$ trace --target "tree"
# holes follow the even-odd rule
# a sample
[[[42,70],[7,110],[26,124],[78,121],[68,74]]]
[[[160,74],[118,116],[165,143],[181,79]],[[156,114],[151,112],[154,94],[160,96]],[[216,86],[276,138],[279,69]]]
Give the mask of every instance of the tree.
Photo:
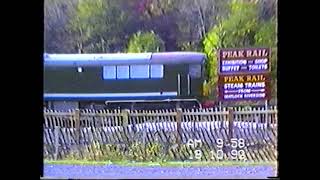
[[[215,24],[217,24],[219,18],[225,16],[228,11],[226,6],[230,0],[196,0],[190,1],[180,0],[176,0],[177,12],[178,12],[177,17],[177,23],[179,27],[179,34],[177,37],[177,44],[181,50],[188,50],[199,51],[201,48],[201,40],[203,39],[210,29],[212,29]]]
[[[234,0],[230,5],[231,11],[230,15],[227,19],[222,22],[222,27],[224,35],[222,45],[229,48],[242,47],[249,47],[255,44],[254,37],[256,30],[257,32],[259,22],[258,15],[259,13],[257,3],[253,2],[247,1]]]
[[[164,43],[159,36],[154,33],[153,31],[144,33],[140,31],[139,31],[131,37],[128,44],[128,48],[127,52],[132,53],[152,52],[160,52],[165,50]]]
[[[217,81],[217,58],[218,49],[222,48],[249,47],[255,43],[254,38],[255,32],[258,27],[258,9],[255,3],[234,0],[230,4],[230,13],[228,17],[221,20],[219,24],[215,25],[206,35],[206,36],[203,40],[203,47],[208,59],[206,66],[207,68],[207,76],[210,84],[215,85]]]
[[[262,21],[267,21],[271,19],[276,16],[277,16],[277,8],[278,0],[260,0],[259,2],[260,12],[259,19],[264,20]]]
[[[138,7],[140,15],[140,19],[142,20],[143,24],[140,30],[143,31],[153,31],[164,41],[165,49],[168,51],[177,51],[177,45],[176,40],[179,35],[178,28],[176,21],[177,8],[175,5],[175,0],[140,0]]]
[[[209,92],[205,92],[203,93],[209,96],[213,96],[217,91],[211,91],[212,88],[213,90],[216,86],[217,88],[218,74],[218,59],[217,55],[218,49],[222,47],[222,40],[223,34],[221,25],[216,25],[213,29],[209,31],[203,41],[203,50],[204,52],[207,56],[207,60],[205,64],[206,74],[208,82],[203,86],[205,86],[204,90],[210,91]]]
[[[144,16],[151,19],[154,17],[162,16],[174,10],[174,0],[141,0],[140,5],[140,9]]]
[[[272,96],[276,98],[277,88],[276,84],[277,82],[277,41],[276,22],[276,17],[274,16],[271,20],[264,22],[266,21],[261,22],[260,28],[255,35],[255,46],[258,47],[270,47],[271,49],[271,80]]]
[[[121,10],[121,1],[113,0],[81,0],[78,5],[76,9],[76,13],[72,20],[70,26],[75,37],[77,43],[77,47],[79,52],[108,52],[119,51],[124,45],[124,41],[121,45],[120,41],[124,39],[123,29],[125,26],[127,20],[127,16],[124,11]]]
[[[233,0],[230,4],[230,12],[228,17],[223,19],[208,32],[206,36],[203,40],[204,51],[207,56],[207,60],[206,65],[208,84],[213,88],[208,88],[217,90],[218,68],[218,58],[217,56],[219,48],[231,48],[262,47],[276,47],[276,40],[275,27],[274,20],[270,21],[263,21],[262,18],[259,18],[259,7],[257,1],[241,0]],[[272,60],[273,64],[273,72],[275,72],[275,62],[276,61]],[[214,95],[215,90],[210,95]],[[275,57],[273,53],[273,58]]]
[[[72,0],[68,1],[60,0],[45,0],[44,3],[44,48],[45,52],[50,53],[70,53],[74,52],[73,49],[73,39],[71,34],[68,28],[69,21],[74,12],[74,9],[78,2],[78,0]]]

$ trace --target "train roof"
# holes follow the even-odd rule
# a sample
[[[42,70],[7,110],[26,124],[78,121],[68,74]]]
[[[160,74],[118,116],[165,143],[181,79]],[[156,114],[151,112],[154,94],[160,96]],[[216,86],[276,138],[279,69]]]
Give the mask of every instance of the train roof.
[[[140,64],[202,64],[205,60],[205,54],[197,52],[160,52],[156,53],[120,53],[98,54],[50,54],[44,53],[44,65],[47,66],[92,66],[113,65],[117,65]]]

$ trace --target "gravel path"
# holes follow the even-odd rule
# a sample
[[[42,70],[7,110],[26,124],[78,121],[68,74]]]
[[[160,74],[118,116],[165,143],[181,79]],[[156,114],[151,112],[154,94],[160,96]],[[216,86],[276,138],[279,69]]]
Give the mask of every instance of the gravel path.
[[[111,178],[115,179],[134,178],[178,178],[192,178],[196,179],[213,178],[260,178],[258,179],[265,178],[269,176],[275,176],[277,170],[271,166],[249,166],[245,167],[241,166],[233,166],[211,167],[144,167],[132,167],[128,166],[108,165],[101,166],[87,165],[52,165],[44,164],[44,177],[53,178],[95,178],[93,179],[102,178]]]

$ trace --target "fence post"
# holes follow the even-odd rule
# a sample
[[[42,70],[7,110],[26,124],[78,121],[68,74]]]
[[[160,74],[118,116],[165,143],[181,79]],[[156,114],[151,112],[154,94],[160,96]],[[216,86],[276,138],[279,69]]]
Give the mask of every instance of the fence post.
[[[74,115],[75,119],[75,123],[76,135],[76,143],[79,144],[80,144],[80,110],[78,109],[76,109],[74,113],[75,113]]]
[[[269,124],[268,111],[268,100],[265,100],[265,117],[267,128],[269,128]]]
[[[233,137],[233,125],[234,117],[233,119],[234,114],[234,110],[232,108],[228,108],[228,116],[229,124],[229,128],[228,133],[229,131],[229,135],[228,139],[229,137],[229,141],[231,144],[231,140]]]
[[[123,121],[123,126],[122,126],[123,128],[124,136],[123,138],[125,139],[125,143],[127,144],[129,143],[128,138],[129,132],[128,132],[129,116],[130,111],[128,109],[124,109],[121,114]]]
[[[146,146],[147,143],[146,142],[147,133],[146,130],[147,132],[146,122],[144,122],[143,125],[142,140],[143,141],[142,145],[143,143],[143,148],[144,150],[143,151],[144,155],[143,160],[146,160],[147,157]]]
[[[59,147],[59,132],[60,128],[59,126],[55,126],[54,131],[54,139],[55,137],[54,144],[55,149],[54,156],[54,160],[57,160]]]
[[[181,143],[182,131],[181,127],[182,117],[182,110],[183,109],[179,108],[178,107],[176,115],[177,127],[176,142],[179,146]]]
[[[128,118],[129,114],[129,110],[128,109],[124,109],[125,110],[122,110],[123,124],[124,127],[127,127],[128,126],[129,116]]]

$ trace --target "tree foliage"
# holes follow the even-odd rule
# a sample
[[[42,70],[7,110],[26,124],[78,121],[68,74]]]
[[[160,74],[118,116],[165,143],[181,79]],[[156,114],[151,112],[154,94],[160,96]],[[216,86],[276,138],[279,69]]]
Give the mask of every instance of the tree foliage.
[[[126,23],[127,17],[124,11],[121,10],[120,6],[119,1],[113,0],[81,0],[78,4],[75,15],[72,19],[70,27],[75,36],[76,41],[77,45],[79,51],[88,53],[93,52],[111,52],[116,50],[120,50],[120,48],[114,47],[120,45],[119,41],[123,35],[122,31],[117,31],[117,29],[122,29]]]
[[[139,31],[130,38],[128,45],[128,50],[126,50],[130,53],[134,53],[151,52],[158,52],[163,51],[165,50],[164,45],[164,43],[159,36],[156,35],[153,31],[144,33]]]
[[[231,48],[240,47],[251,47],[254,43],[254,35],[257,30],[258,26],[258,5],[254,2],[248,2],[244,1],[234,0],[230,5],[231,12],[228,18],[221,23],[222,29],[224,34],[222,44],[225,47]]]
[[[230,4],[230,13],[228,17],[223,19],[209,31],[203,41],[204,51],[206,54],[208,59],[206,63],[207,75],[208,81],[210,86],[215,90],[218,78],[218,56],[217,58],[219,48],[236,48],[259,47],[272,47],[274,52],[276,45],[276,36],[275,31],[276,27],[274,18],[268,21],[260,20],[259,17],[260,13],[259,9],[259,5],[257,1],[237,0],[233,0]],[[276,63],[274,54],[273,52],[272,59],[272,63],[273,75],[276,69],[275,65]],[[212,95],[217,91],[213,91]]]
[[[175,0],[176,4],[178,8],[176,16],[179,29],[179,36],[177,37],[177,41],[178,47],[182,50],[187,50],[200,51],[202,46],[201,41],[211,28],[217,23],[219,18],[224,17],[228,11],[226,7],[229,0],[195,0],[191,1],[179,0]]]
[[[264,22],[266,21],[261,22],[261,24],[260,28],[255,35],[255,46],[258,47],[270,47],[271,49],[271,77],[272,95],[274,97],[276,97],[277,89],[277,85],[276,87],[277,81],[277,37],[276,26],[276,22],[275,18],[273,18],[268,21]]]
[[[70,19],[73,15],[75,6],[76,6],[77,0],[63,1],[65,0],[46,0],[44,3],[44,42],[45,40],[44,48],[45,52],[52,53],[69,53],[73,52],[73,39],[69,30],[68,26]]]

